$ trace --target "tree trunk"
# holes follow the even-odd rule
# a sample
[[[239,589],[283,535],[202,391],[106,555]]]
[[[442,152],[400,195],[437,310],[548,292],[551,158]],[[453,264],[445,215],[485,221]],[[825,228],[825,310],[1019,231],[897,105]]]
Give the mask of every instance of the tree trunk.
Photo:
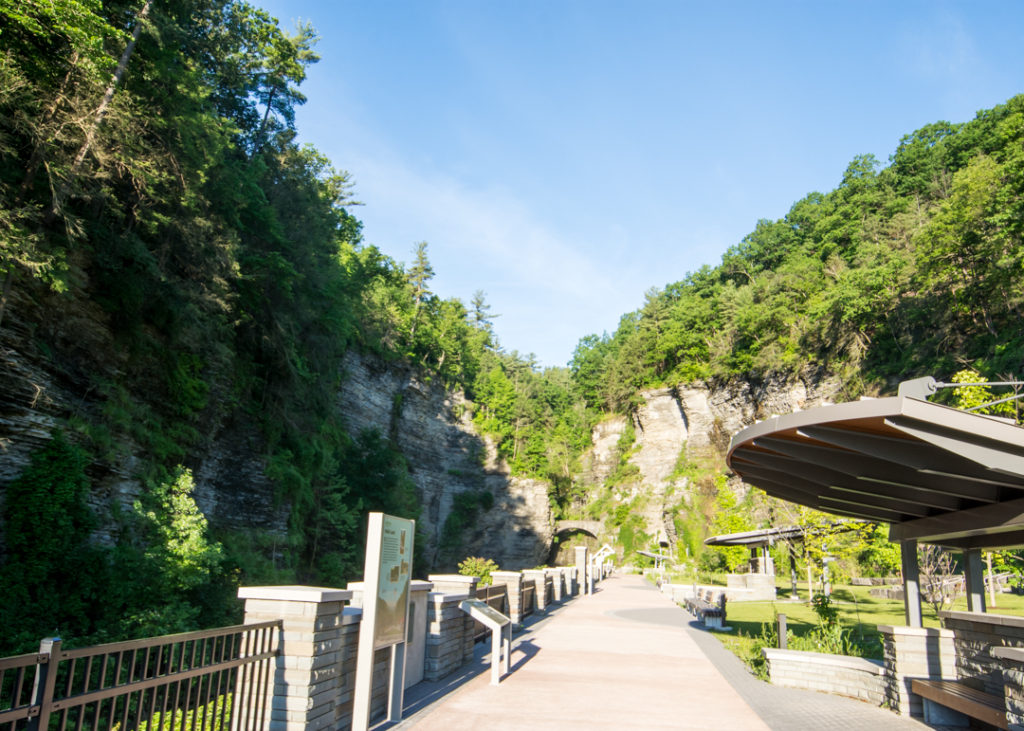
[[[2,326],[3,318],[10,292],[11,291],[14,277],[14,268],[15,264],[11,262],[8,270],[4,278],[2,293],[0,293],[0,326]]]
[[[58,191],[54,199],[50,213],[51,217],[58,214],[68,194],[80,167],[91,148],[97,131],[104,117],[115,92],[126,72],[128,63],[135,48],[153,0],[145,0],[144,5],[138,13],[131,37],[120,58],[116,69],[93,116],[92,122],[86,131],[85,138],[74,159],[67,179]]]

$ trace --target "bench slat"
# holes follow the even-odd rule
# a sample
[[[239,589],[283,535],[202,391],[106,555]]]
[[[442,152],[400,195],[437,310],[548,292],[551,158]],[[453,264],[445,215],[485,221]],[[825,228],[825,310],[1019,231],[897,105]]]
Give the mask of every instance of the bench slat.
[[[911,679],[911,691],[922,697],[972,717],[1003,729],[1008,728],[1005,712],[1005,703],[1002,697],[973,688],[957,681],[941,680]]]

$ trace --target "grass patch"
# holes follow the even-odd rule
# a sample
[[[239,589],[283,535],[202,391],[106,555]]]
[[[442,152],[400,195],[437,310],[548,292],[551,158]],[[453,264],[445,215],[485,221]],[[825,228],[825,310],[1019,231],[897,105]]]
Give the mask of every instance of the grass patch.
[[[777,614],[786,614],[788,630],[796,637],[806,637],[819,626],[817,615],[806,602],[806,585],[797,588],[803,602],[788,601],[788,584],[786,590],[779,589],[779,598],[775,601],[731,602],[727,605],[727,625],[733,628],[731,632],[713,632],[723,645],[735,654],[756,672],[760,669],[760,649],[766,645],[763,638],[766,628],[775,624]],[[866,658],[882,659],[882,647],[877,625],[905,625],[904,601],[872,597],[869,593],[870,587],[839,585],[832,592],[833,605],[839,611],[838,622],[864,648]],[[996,608],[988,607],[989,612],[1024,617],[1024,596],[1009,594],[996,594]],[[940,622],[931,604],[922,603],[922,619],[925,627],[941,627]],[[953,605],[953,610],[966,611],[966,597],[960,597]]]

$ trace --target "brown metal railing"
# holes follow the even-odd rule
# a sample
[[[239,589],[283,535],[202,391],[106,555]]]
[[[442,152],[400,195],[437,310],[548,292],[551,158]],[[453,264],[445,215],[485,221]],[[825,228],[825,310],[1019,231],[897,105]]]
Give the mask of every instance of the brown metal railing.
[[[64,651],[59,639],[43,641],[39,653],[0,659],[0,731],[20,729],[113,731],[173,729],[177,731],[227,731],[231,729],[261,729],[269,724],[267,711],[273,687],[272,662],[279,653],[279,638],[282,622],[277,621],[186,633]]]
[[[534,583],[532,582],[523,585],[521,600],[521,618],[531,615],[534,611],[535,603],[535,595],[536,591]]]
[[[476,598],[484,601],[490,606],[496,610],[504,614],[508,614],[507,601],[507,587],[504,585],[491,586],[481,587],[476,590]],[[486,626],[479,622],[475,622],[474,642],[480,641],[488,636],[490,631]]]

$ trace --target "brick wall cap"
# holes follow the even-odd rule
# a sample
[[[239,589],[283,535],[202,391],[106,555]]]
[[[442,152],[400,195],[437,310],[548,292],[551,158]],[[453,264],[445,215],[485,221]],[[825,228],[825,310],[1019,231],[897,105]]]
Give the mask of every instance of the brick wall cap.
[[[432,574],[428,576],[428,580],[432,582],[445,582],[464,583],[469,584],[479,582],[479,577],[459,574],[446,574],[442,575]]]
[[[923,628],[895,625],[878,625],[877,629],[880,633],[890,635],[929,637],[953,638],[954,634],[951,630],[932,628]]]
[[[518,571],[491,571],[491,577],[510,578],[521,577],[522,573]]]
[[[770,662],[775,659],[797,662],[808,665],[825,666],[850,669],[880,676],[885,675],[884,661],[863,658],[805,651],[771,648],[762,648],[763,655]]]
[[[448,601],[454,602],[469,598],[475,598],[474,594],[470,592],[454,592],[430,591],[428,594],[428,600],[433,602]]]
[[[347,601],[353,596],[351,591],[334,588],[290,585],[288,586],[260,586],[240,587],[237,594],[238,598],[245,599],[292,601],[316,603]]]
[[[429,581],[419,580],[410,580],[410,590],[414,592],[419,591],[428,591],[433,588],[433,583]],[[347,589],[353,591],[362,592],[364,589],[364,582],[362,581],[347,582]]]
[[[976,623],[980,624],[1024,628],[1024,618],[1017,616],[1013,616],[990,613],[982,613],[948,610],[939,612],[939,616],[941,620],[949,619]]]

